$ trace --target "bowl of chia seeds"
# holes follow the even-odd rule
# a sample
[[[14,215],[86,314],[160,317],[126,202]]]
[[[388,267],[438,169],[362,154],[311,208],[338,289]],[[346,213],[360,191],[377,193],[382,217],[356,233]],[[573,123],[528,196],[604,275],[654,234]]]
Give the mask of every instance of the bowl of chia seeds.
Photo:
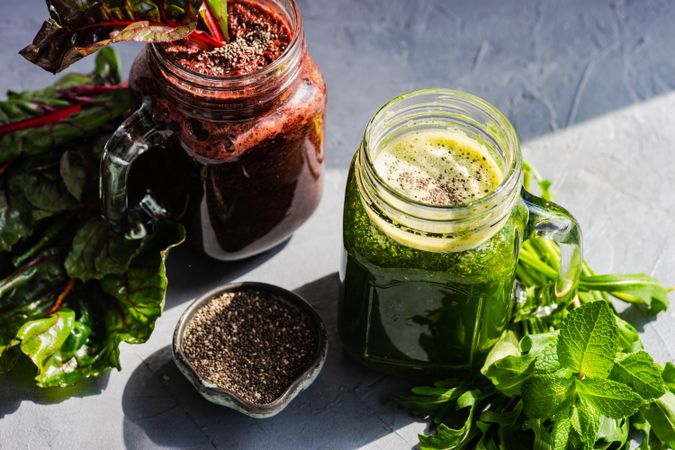
[[[173,354],[176,365],[203,397],[214,403],[234,409],[254,418],[266,418],[276,415],[313,382],[322,368],[327,354],[327,334],[322,319],[301,296],[276,286],[261,283],[245,282],[224,285],[201,296],[189,306],[178,321],[173,338]]]

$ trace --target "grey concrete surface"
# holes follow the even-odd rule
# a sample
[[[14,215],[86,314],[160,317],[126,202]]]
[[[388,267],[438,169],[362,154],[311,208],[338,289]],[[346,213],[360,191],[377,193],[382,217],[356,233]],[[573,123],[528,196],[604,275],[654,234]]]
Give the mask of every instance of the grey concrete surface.
[[[122,370],[64,391],[34,389],[29,366],[0,377],[0,449],[84,448],[315,448],[319,449],[382,448],[411,448],[425,425],[383,401],[388,394],[405,392],[408,383],[380,376],[345,359],[336,335],[337,272],[340,257],[341,209],[346,168],[368,119],[381,104],[402,92],[417,88],[441,86],[469,90],[498,105],[514,122],[524,143],[526,157],[553,181],[557,200],[578,216],[585,234],[586,256],[598,271],[647,272],[675,285],[675,156],[675,92],[675,4],[670,0],[613,1],[597,0],[542,1],[346,0],[301,0],[310,48],[328,80],[330,100],[327,136],[328,164],[324,198],[316,215],[283,247],[244,263],[214,263],[181,247],[170,256],[169,269],[170,284],[165,312],[147,344],[122,346]],[[264,281],[296,290],[316,306],[330,330],[329,361],[314,385],[278,417],[258,422],[202,401],[173,365],[168,347],[175,322],[193,297],[217,285],[232,280]],[[0,90],[38,87],[52,78],[24,61],[15,52],[29,41],[47,12],[40,0],[25,0],[0,3]],[[623,313],[637,325],[650,351],[658,361],[675,360],[675,308],[652,321],[631,307]],[[127,69],[139,45],[118,46]],[[92,61],[84,61],[77,68],[87,69]]]

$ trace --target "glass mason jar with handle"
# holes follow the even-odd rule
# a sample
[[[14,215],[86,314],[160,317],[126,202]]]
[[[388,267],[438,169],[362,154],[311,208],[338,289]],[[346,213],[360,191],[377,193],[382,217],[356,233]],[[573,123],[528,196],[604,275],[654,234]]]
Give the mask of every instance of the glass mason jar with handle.
[[[345,198],[343,230],[344,254],[341,277],[338,325],[344,349],[361,362],[387,373],[402,374],[446,375],[478,368],[511,319],[518,252],[523,240],[534,236],[551,238],[557,242],[561,251],[560,271],[555,287],[555,296],[570,300],[578,283],[582,261],[581,232],[574,218],[560,206],[531,195],[521,188],[522,171],[519,141],[511,124],[495,107],[473,95],[453,90],[433,89],[404,94],[384,106],[370,121],[350,169]],[[495,189],[481,197],[458,205],[448,206],[421,202],[391,185],[376,168],[375,160],[386,144],[407,133],[423,132],[445,130],[480,144],[495,162],[503,176]]]
[[[306,48],[300,13],[294,0],[262,0],[255,3],[284,22],[293,36],[283,55],[258,71],[241,75],[216,77],[193,72],[180,65],[161,45],[147,46],[137,58],[131,70],[129,86],[143,105],[115,133],[106,146],[101,168],[101,193],[104,216],[114,225],[132,235],[141,235],[145,230],[130,228],[138,220],[128,218],[139,206],[152,216],[169,216],[182,221],[187,226],[189,242],[211,257],[223,260],[237,260],[263,252],[286,240],[315,210],[320,200],[324,153],[324,117],[326,105],[326,89],[323,77]]]

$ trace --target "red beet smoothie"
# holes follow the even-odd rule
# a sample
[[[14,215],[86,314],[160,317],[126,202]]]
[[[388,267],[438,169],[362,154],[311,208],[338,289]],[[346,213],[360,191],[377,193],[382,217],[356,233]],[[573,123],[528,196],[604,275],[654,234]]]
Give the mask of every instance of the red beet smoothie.
[[[200,78],[195,72],[183,73],[174,67],[184,66],[170,51],[148,47],[137,57],[130,75],[130,86],[138,98],[151,97],[154,122],[170,136],[166,148],[145,153],[133,167],[130,177],[131,202],[148,189],[188,226],[188,239],[207,255],[223,260],[242,259],[267,250],[284,241],[315,211],[320,199],[324,155],[323,150],[324,116],[326,105],[326,86],[320,71],[306,50],[303,40],[297,50],[296,66],[292,76],[276,80],[273,75],[261,85],[250,84],[234,91],[207,87],[219,84],[215,77]],[[235,28],[232,35],[236,37],[241,20],[236,12],[251,4],[242,1],[230,3],[231,22]],[[274,13],[259,15],[255,19],[272,21],[271,29],[290,29]],[[245,81],[247,74],[240,74],[231,78]],[[190,77],[198,78],[198,83],[190,83]],[[270,89],[274,82],[279,84],[278,89]],[[294,50],[287,44],[286,52]]]

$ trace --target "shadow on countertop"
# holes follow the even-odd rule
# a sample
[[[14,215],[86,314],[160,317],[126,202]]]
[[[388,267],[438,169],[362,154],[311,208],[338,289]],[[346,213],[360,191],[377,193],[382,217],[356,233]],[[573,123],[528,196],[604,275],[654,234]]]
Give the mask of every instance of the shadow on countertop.
[[[23,402],[30,402],[38,404],[55,404],[76,397],[81,398],[100,394],[106,389],[110,375],[109,371],[99,377],[85,380],[74,386],[63,388],[37,388],[34,379],[37,372],[36,367],[26,358],[22,357],[11,371],[0,376],[0,419],[16,411]]]
[[[412,447],[417,443],[416,434],[407,437],[395,431],[415,421],[404,411],[383,401],[388,395],[407,392],[410,383],[377,374],[354,363],[342,354],[337,333],[336,317],[339,280],[336,272],[299,288],[295,291],[308,300],[325,321],[329,336],[329,353],[325,366],[316,381],[277,416],[260,420],[249,418],[235,411],[210,403],[201,397],[174,365],[170,345],[152,354],[131,376],[124,390],[122,404],[125,417],[123,427],[125,444],[128,449],[147,448],[153,446],[226,448],[356,448],[390,434],[401,441],[399,446]]]
[[[215,260],[200,253],[192,248],[186,243],[172,250],[167,261],[167,276],[169,283],[166,299],[165,310],[169,309],[194,299],[196,293],[195,289],[199,288],[199,292],[205,292],[221,284],[227,283],[243,275],[268,261],[283,250],[293,237],[264,253],[239,261],[228,262]]]

